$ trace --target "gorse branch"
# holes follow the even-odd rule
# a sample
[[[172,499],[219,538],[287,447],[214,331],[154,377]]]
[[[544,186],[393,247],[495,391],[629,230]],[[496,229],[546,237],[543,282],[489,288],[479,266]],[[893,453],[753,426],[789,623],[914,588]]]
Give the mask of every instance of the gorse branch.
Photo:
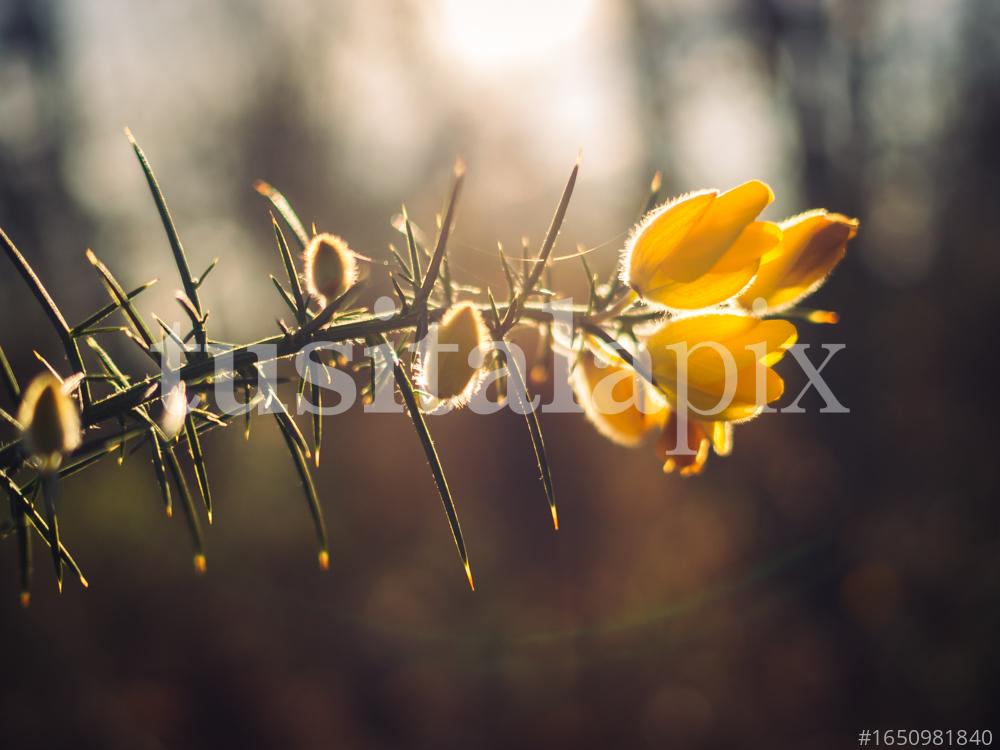
[[[498,405],[508,393],[524,419],[555,530],[559,525],[552,469],[532,391],[550,372],[546,367],[523,367],[511,338],[519,325],[537,330],[540,358],[554,350],[570,358],[572,391],[597,429],[619,443],[636,445],[652,430],[662,431],[658,445],[665,471],[699,474],[711,448],[725,456],[731,448],[732,423],[752,418],[781,394],[782,381],[771,369],[798,336],[788,318],[831,324],[836,313],[798,309],[797,302],[820,285],[857,231],[857,221],[824,211],[809,212],[779,224],[757,220],[747,207],[762,209],[774,198],[769,187],[755,180],[733,188],[723,202],[718,191],[698,191],[659,206],[661,179],[653,177],[638,226],[631,232],[619,266],[603,284],[580,249],[575,255],[553,255],[576,184],[581,161],[573,166],[537,254],[529,254],[525,238],[519,264],[498,245],[497,257],[506,282],[506,301],[498,303],[491,289],[474,289],[453,278],[447,250],[465,177],[465,163],[457,160],[433,248],[405,209],[393,224],[407,240],[404,253],[388,247],[396,267],[388,276],[399,304],[387,313],[358,301],[365,291],[356,271],[358,256],[340,236],[307,231],[285,195],[260,180],[254,188],[270,202],[273,236],[286,280],[269,277],[293,322],[277,321],[280,332],[243,344],[209,339],[201,294],[218,258],[195,278],[170,211],[144,151],[126,129],[167,236],[182,288],[175,297],[191,324],[188,333],[175,331],[154,314],[158,338],[140,315],[136,301],[156,280],[128,290],[90,248],[85,253],[111,300],[72,327],[22,253],[1,229],[0,244],[61,340],[70,372],[60,376],[60,362],[22,386],[0,347],[0,389],[17,411],[0,409],[0,423],[17,435],[0,446],[0,485],[8,496],[12,530],[18,542],[22,604],[30,600],[33,537],[48,545],[60,587],[64,565],[87,585],[64,541],[58,515],[58,483],[114,455],[120,463],[146,448],[167,517],[180,504],[194,549],[194,569],[203,574],[207,567],[201,517],[211,523],[215,511],[202,436],[244,415],[244,435],[249,441],[251,413],[258,408],[275,416],[316,534],[319,567],[330,566],[330,541],[313,471],[319,471],[323,432],[321,379],[349,372],[348,359],[313,345],[366,345],[365,360],[352,370],[365,375],[364,402],[399,393],[425,457],[470,588],[474,586],[469,556],[451,487],[424,414],[464,406],[493,374]],[[725,351],[760,343],[762,355],[739,373],[764,371],[764,400],[748,401],[749,384],[739,381],[736,400],[711,417],[679,398],[678,359],[664,354],[677,344],[697,348],[710,341]],[[553,305],[552,263],[579,256],[589,289],[587,303]],[[137,344],[157,371],[131,374],[97,340],[98,334],[124,337]],[[310,395],[312,449],[281,398],[276,384],[292,380],[300,399]],[[700,363],[690,392],[712,404],[723,385],[715,367]],[[290,380],[273,377],[275,362],[307,354],[307,371]],[[210,397],[224,383],[242,391],[243,410],[226,410]],[[684,422],[695,451],[676,451]],[[303,251],[304,271],[300,269],[282,226]],[[196,503],[185,472],[193,472],[203,508]],[[78,342],[83,337],[95,366],[87,368]],[[622,391],[630,398],[622,411],[617,399]],[[117,313],[123,320],[113,326],[104,322]],[[609,389],[604,376],[617,378]]]

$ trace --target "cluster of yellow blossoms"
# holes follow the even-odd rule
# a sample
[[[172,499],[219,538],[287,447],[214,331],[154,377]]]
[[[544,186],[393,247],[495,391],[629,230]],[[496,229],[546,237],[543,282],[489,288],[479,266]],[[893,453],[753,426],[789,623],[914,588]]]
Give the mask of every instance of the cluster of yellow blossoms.
[[[719,455],[728,455],[732,446],[732,423],[750,420],[783,394],[784,382],[772,368],[797,339],[796,327],[786,319],[766,317],[787,312],[819,286],[842,258],[858,227],[858,221],[820,208],[777,223],[758,220],[759,215],[775,196],[767,184],[753,180],[722,193],[712,190],[689,193],[652,210],[634,229],[624,250],[622,279],[646,305],[663,309],[667,320],[639,338],[651,362],[650,373],[657,387],[637,375],[622,358],[590,339],[572,375],[573,388],[586,413],[600,432],[618,443],[635,446],[652,430],[662,431],[657,446],[667,472],[678,470],[684,476],[701,473],[711,448]],[[811,315],[814,321],[833,322],[833,314]]]

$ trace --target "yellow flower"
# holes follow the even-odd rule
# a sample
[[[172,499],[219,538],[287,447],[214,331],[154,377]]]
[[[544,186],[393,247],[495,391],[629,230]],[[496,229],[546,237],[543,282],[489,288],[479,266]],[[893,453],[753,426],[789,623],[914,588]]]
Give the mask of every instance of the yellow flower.
[[[718,455],[725,456],[731,452],[733,424],[726,421],[707,421],[690,414],[687,419],[686,444],[679,444],[677,413],[657,391],[629,365],[595,340],[589,339],[569,378],[575,394],[589,419],[601,434],[619,444],[631,447],[637,446],[650,431],[661,430],[655,448],[663,461],[663,471],[669,474],[677,469],[683,477],[701,474],[711,449]]]
[[[785,320],[762,320],[740,313],[711,313],[672,319],[653,332],[645,342],[651,355],[653,377],[673,407],[694,409],[699,419],[707,421],[742,421],[755,417],[766,404],[777,400],[783,394],[784,382],[771,368],[796,341],[797,332],[793,324]]]
[[[783,238],[780,246],[763,258],[757,277],[739,298],[740,304],[751,310],[756,299],[764,299],[767,312],[779,311],[792,306],[817,289],[845,255],[847,243],[856,235],[859,225],[857,220],[819,208],[791,218],[781,223]]]
[[[470,366],[470,355],[484,346],[488,341],[488,333],[479,310],[469,302],[462,302],[450,308],[445,314],[421,352],[419,380],[420,386],[429,396],[424,405],[431,409],[445,403],[455,406],[464,405],[482,382],[482,369]],[[436,333],[436,342],[432,339]]]
[[[589,420],[593,423],[600,434],[621,445],[636,446],[648,432],[664,424],[668,413],[667,404],[659,394],[629,366],[620,359],[597,354],[590,348],[585,348],[570,376],[570,381],[577,399]]]
[[[688,415],[686,429],[686,445],[679,445],[677,412],[672,412],[657,442],[657,451],[664,458],[663,471],[670,474],[677,469],[681,476],[693,476],[701,473],[708,458],[710,448],[714,448],[717,455],[728,456],[732,448],[732,423],[723,421],[707,422],[698,419],[692,415]]]
[[[61,381],[49,373],[42,373],[32,380],[24,392],[18,411],[17,418],[22,427],[25,445],[30,454],[39,462],[44,470],[54,471],[58,469],[64,456],[77,448],[81,441],[81,431],[80,416],[75,402],[65,391]]]
[[[777,247],[781,238],[781,229],[775,223],[756,221],[756,217],[774,198],[771,188],[761,181],[749,181],[720,194],[717,190],[701,191],[684,195],[650,212],[632,232],[625,249],[623,280],[645,299],[675,309],[694,310],[716,305],[738,295],[756,275],[762,257]]]
[[[358,272],[354,253],[344,239],[335,235],[326,233],[313,236],[304,251],[305,279],[308,292],[317,299],[322,308],[340,296],[356,283]]]

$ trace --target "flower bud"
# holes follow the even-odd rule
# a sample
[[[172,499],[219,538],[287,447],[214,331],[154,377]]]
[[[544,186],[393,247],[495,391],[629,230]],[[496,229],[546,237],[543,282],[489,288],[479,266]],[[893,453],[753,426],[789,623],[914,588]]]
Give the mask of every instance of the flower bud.
[[[184,381],[179,381],[163,398],[163,412],[160,422],[161,428],[166,437],[171,440],[178,434],[183,427],[188,408],[186,392],[186,385]]]
[[[763,257],[777,246],[781,238],[781,230],[774,223],[756,220],[758,215],[775,197],[766,183],[753,180],[726,191],[708,190],[683,195],[650,212],[633,231],[627,243],[624,260],[623,280],[645,300],[674,309],[692,310],[713,306],[738,295],[756,275]]]
[[[34,459],[39,462],[44,470],[58,470],[64,456],[77,448],[82,440],[80,417],[75,401],[65,392],[61,381],[49,373],[42,373],[30,382],[23,395],[17,417],[22,427],[25,446]]]
[[[836,311],[817,310],[813,310],[806,315],[806,320],[815,324],[837,324],[839,321],[839,315]]]
[[[324,233],[315,236],[311,239],[304,252],[305,276],[307,291],[318,300],[321,307],[325,307],[329,302],[338,298],[356,283],[358,274],[355,255],[345,240],[335,235]]]
[[[466,404],[482,381],[482,368],[473,366],[470,361],[474,352],[481,350],[488,343],[488,333],[479,310],[469,302],[462,302],[450,308],[422,346],[419,379],[420,386],[430,396],[428,406],[434,408],[442,403],[460,406]]]
[[[793,306],[817,289],[846,254],[847,243],[856,235],[859,227],[858,220],[817,208],[781,222],[782,242],[778,248],[764,257],[755,281],[740,295],[739,301],[745,308],[757,310],[753,303],[763,300],[763,314],[780,311]]]

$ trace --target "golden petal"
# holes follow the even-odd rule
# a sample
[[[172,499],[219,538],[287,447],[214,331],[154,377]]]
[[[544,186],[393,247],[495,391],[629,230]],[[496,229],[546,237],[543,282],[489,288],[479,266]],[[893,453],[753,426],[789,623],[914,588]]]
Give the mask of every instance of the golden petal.
[[[665,271],[667,261],[691,230],[705,214],[717,198],[718,191],[710,190],[683,195],[650,212],[633,232],[627,244],[625,258],[625,282],[639,293],[645,295],[646,291],[670,280]]]
[[[668,282],[650,291],[644,295],[647,299],[675,310],[698,310],[718,305],[738,295],[756,276],[760,261],[753,261],[750,265],[731,273],[708,273],[692,283],[678,282]]]
[[[711,421],[748,419],[755,415],[763,405],[780,397],[783,387],[781,379],[772,371],[767,371],[764,399],[760,403],[755,395],[759,367],[768,367],[778,361],[797,338],[796,326],[785,320],[759,320],[749,316],[725,313],[694,316],[669,322],[651,335],[647,342],[652,360],[654,376],[672,404],[677,404],[682,387],[677,351],[666,348],[683,342],[689,350],[684,365],[686,379],[686,401],[703,418]],[[728,383],[732,383],[731,403],[725,404]]]
[[[713,273],[735,272],[767,256],[781,245],[783,231],[777,223],[763,221],[755,221],[747,226],[719,261],[712,269]]]
[[[775,197],[771,188],[761,181],[752,180],[720,194],[700,219],[689,231],[674,252],[664,259],[659,272],[672,280],[686,282],[692,282],[711,270],[722,258],[739,237],[744,230]]]
[[[859,224],[856,220],[820,209],[805,213],[783,222],[783,238],[779,252],[766,255],[755,282],[740,296],[740,303],[749,309],[757,298],[764,299],[770,311],[785,309],[797,303],[820,286],[832,270],[845,256],[847,242],[856,235]]]
[[[599,360],[591,350],[584,349],[570,379],[578,401],[589,419],[601,434],[619,444],[629,446],[637,445],[650,430],[661,425],[666,418],[668,411],[666,404],[631,368],[617,363]]]

